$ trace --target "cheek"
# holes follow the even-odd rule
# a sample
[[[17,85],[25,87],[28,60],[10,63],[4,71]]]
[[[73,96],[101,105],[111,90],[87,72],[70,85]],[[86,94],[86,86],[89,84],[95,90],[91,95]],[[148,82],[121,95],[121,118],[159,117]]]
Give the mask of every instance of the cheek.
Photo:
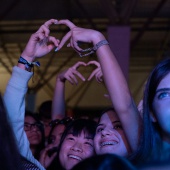
[[[90,147],[86,146],[88,147],[84,147],[84,151],[86,152],[85,156],[86,158],[92,156],[93,156],[95,151],[94,152],[94,147]]]
[[[26,134],[28,138],[32,135],[31,134],[30,131],[26,131]]]
[[[64,161],[64,157],[65,149],[64,145],[62,145],[60,151],[59,155],[59,159],[61,163],[62,165]]]
[[[39,130],[37,133],[40,139],[41,137],[42,139],[42,134]]]
[[[168,102],[167,105],[165,101],[164,104],[159,104],[159,102],[156,106],[155,104],[153,105],[154,115],[156,118],[156,119],[160,125],[164,124],[170,117],[170,107]]]
[[[60,151],[60,154],[63,155],[65,155],[63,154],[68,152],[70,147],[71,147],[70,143],[66,141],[63,141]]]
[[[100,135],[98,134],[96,134],[94,138],[94,145],[95,147],[98,146],[99,140],[100,142]]]
[[[156,117],[160,117],[167,114],[168,113],[170,113],[170,102],[169,97],[168,99],[160,100],[154,100],[153,102],[153,106],[152,104],[153,111]]]

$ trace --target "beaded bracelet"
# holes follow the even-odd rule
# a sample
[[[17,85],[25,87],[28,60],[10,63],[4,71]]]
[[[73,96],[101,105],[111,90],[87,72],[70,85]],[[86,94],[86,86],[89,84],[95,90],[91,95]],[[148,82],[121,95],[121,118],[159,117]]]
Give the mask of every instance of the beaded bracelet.
[[[27,69],[31,68],[35,65],[39,67],[40,65],[41,64],[37,61],[33,62],[29,62],[26,60],[21,56],[20,55],[20,59],[19,57],[18,63],[24,64]]]
[[[89,48],[81,51],[82,52],[78,54],[80,55],[80,57],[88,56],[88,55],[92,54],[97,51],[97,49],[104,45],[109,45],[108,41],[106,40],[102,40],[96,44],[93,48]],[[81,53],[83,52],[89,52],[85,54],[83,54]]]

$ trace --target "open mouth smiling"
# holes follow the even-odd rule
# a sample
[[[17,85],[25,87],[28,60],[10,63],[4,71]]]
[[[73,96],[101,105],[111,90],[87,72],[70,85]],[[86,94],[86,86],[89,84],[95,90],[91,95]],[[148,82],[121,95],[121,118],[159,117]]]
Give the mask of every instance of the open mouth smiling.
[[[100,145],[100,147],[108,146],[113,145],[115,145],[119,143],[116,141],[104,141],[106,142],[102,142]]]
[[[70,155],[67,156],[70,158],[75,159],[79,161],[83,160],[78,156],[70,154]]]

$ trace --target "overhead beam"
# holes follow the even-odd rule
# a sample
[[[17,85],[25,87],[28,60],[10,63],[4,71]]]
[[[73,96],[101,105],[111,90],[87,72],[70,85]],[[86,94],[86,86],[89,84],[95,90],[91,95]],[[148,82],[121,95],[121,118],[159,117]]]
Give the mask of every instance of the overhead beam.
[[[112,0],[100,0],[100,2],[102,6],[102,7],[104,10],[104,11],[109,19],[111,25],[115,25],[117,22],[119,18],[119,16],[116,10],[114,5],[115,5]]]
[[[120,19],[123,24],[128,24],[131,16],[134,11],[135,8],[138,1],[139,0],[125,0],[122,2],[120,14]]]
[[[12,0],[14,1],[10,4],[9,5],[7,9],[5,9],[5,11],[1,13],[0,18],[0,20],[3,20],[6,16],[7,14],[8,16],[8,12],[9,14],[11,10],[12,11],[16,6],[17,5],[18,5],[21,0]],[[8,3],[7,1],[6,3]],[[1,5],[3,5],[2,3]]]
[[[160,0],[160,2],[158,3],[156,8],[155,9],[152,14],[144,24],[143,26],[135,37],[131,43],[131,47],[134,48],[135,46],[141,38],[152,22],[153,20],[162,8],[163,6],[167,1],[168,0]]]
[[[36,92],[37,92],[47,83],[45,82],[49,82],[54,76],[56,76],[57,73],[66,65],[67,65],[68,62],[72,59],[75,54],[75,52],[74,52],[70,55],[71,56],[67,58],[58,69],[53,72],[48,78],[43,80],[44,81],[40,83],[32,89]]]
[[[78,0],[74,0],[73,3],[74,1],[79,8],[80,8],[83,13],[83,14],[86,18],[89,23],[93,29],[96,29],[96,27],[91,18],[86,10],[83,6],[81,2]]]

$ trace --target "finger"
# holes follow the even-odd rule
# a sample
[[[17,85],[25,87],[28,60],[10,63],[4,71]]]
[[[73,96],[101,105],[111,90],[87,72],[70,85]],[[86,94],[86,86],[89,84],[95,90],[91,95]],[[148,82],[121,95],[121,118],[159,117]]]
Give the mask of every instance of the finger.
[[[59,40],[52,36],[49,36],[48,40],[49,42],[55,44],[53,45],[58,46],[60,41],[61,40]]]
[[[100,67],[100,63],[96,61],[90,61],[86,64],[89,65],[93,64],[96,65],[98,67]]]
[[[70,42],[69,44],[68,42],[67,47],[71,47]]]
[[[78,81],[75,75],[71,74],[70,77],[72,80],[73,84],[76,84],[77,86],[78,82]]]
[[[71,36],[71,31],[69,31],[62,39],[58,47],[58,50],[62,48],[63,46],[68,40]]]
[[[73,44],[73,48],[75,49],[79,52],[81,52],[83,49],[78,46],[78,41],[75,41],[74,39]]]
[[[79,72],[76,70],[74,72],[75,76],[76,75],[83,81],[85,81],[85,77]]]
[[[54,24],[58,24],[58,20],[54,19],[51,19],[47,21],[43,24],[48,28],[49,28],[50,25]]]
[[[110,95],[108,94],[104,94],[104,98],[105,97],[110,100]]]
[[[44,25],[42,25],[38,30],[37,32],[41,32],[45,34],[45,35],[47,38],[50,33],[50,30],[48,29],[49,28]]]
[[[78,62],[71,67],[75,69],[76,69],[81,66],[81,65],[86,66],[86,63],[84,62],[78,61],[80,62]]]
[[[45,35],[41,32],[36,32],[33,36],[39,41],[43,41],[44,42],[48,41],[47,37],[45,37]]]
[[[102,76],[102,74],[99,70],[96,74],[96,80],[100,83],[103,81]]]
[[[70,28],[71,29],[77,26],[70,21],[66,19],[67,20],[59,20],[57,24],[64,24]]]
[[[90,81],[98,71],[96,68],[91,74],[88,79],[88,81]]]
[[[72,47],[80,56],[80,51],[77,50],[74,46],[72,38],[70,39],[70,43],[67,44],[67,47]]]
[[[65,79],[69,81],[72,85],[76,84],[74,80],[73,82],[72,76],[71,78],[69,74],[68,76],[65,76]]]
[[[73,49],[74,48],[73,43],[72,37],[70,40],[70,45]]]

